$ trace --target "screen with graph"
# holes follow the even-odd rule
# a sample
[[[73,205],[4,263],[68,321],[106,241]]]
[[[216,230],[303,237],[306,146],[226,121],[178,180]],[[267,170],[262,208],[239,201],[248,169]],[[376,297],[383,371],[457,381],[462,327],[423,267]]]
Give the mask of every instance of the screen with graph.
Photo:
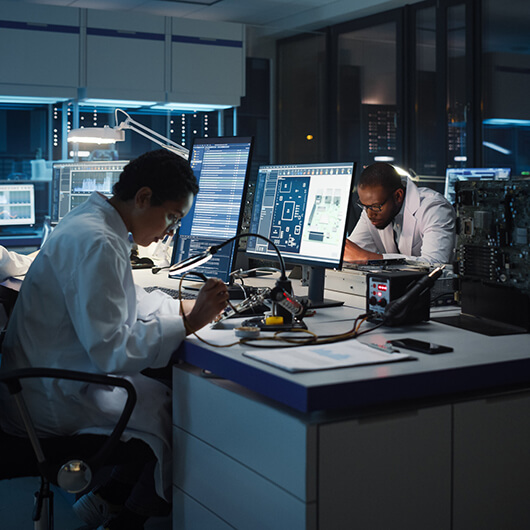
[[[98,162],[72,162],[54,163],[53,168],[52,198],[51,219],[53,223],[59,222],[69,211],[85,201],[92,192],[97,191],[109,197],[112,195],[112,188],[128,161],[102,161]]]
[[[35,224],[35,192],[33,183],[25,181],[0,181],[0,227],[15,226],[29,226]]]

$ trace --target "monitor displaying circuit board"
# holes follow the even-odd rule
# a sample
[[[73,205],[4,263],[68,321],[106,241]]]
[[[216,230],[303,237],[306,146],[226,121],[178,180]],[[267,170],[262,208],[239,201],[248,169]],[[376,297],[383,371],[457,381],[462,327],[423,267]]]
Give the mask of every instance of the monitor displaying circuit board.
[[[333,164],[320,164],[265,166],[260,167],[256,187],[250,227],[250,232],[262,235],[274,242],[282,254],[286,262],[328,267],[337,267],[341,265],[348,211],[352,187],[355,163],[335,163]],[[246,251],[248,255],[276,260],[277,256],[273,248],[264,240],[257,238],[249,238]]]

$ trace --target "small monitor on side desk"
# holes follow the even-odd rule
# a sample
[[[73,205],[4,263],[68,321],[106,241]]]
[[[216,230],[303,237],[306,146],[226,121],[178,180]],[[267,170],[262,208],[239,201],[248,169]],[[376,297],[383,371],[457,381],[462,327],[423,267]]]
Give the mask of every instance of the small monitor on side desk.
[[[35,191],[34,184],[30,181],[0,181],[0,232],[3,236],[18,235],[22,233],[25,229],[32,228],[35,223]]]
[[[451,204],[455,204],[456,200],[456,193],[455,188],[456,182],[463,181],[486,180],[509,180],[511,172],[510,168],[447,168],[446,173],[445,193],[444,194],[446,198]]]
[[[195,255],[200,254],[213,245],[217,245],[240,233],[248,184],[250,163],[253,141],[253,137],[221,137],[219,138],[196,138],[193,143],[189,159],[191,166],[198,181],[200,190],[188,215],[182,219],[182,224],[175,238],[172,260],[172,264],[178,263]],[[238,242],[234,242],[224,247],[207,263],[193,270],[209,277],[216,277],[228,283],[235,264]]]
[[[58,162],[53,164],[51,223],[57,224],[71,209],[87,200],[94,191],[98,191],[109,197],[112,195],[112,188],[128,161],[101,161],[97,162]]]
[[[351,199],[355,164],[351,163],[317,164],[264,166],[260,167],[256,187],[250,227],[249,231],[267,237],[275,243],[287,263],[306,265],[310,266],[309,303],[314,307],[320,307],[329,304],[323,300],[325,268],[341,268],[346,231],[349,203]],[[246,251],[249,257],[271,260],[277,260],[276,252],[268,243],[258,238],[249,237]]]

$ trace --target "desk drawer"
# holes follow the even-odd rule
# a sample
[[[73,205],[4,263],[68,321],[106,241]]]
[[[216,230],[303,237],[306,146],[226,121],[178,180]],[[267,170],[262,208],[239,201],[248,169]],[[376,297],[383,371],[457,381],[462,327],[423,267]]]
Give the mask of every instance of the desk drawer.
[[[316,503],[305,503],[262,476],[205,443],[174,426],[173,433],[174,467],[174,486],[218,517],[236,529],[245,530],[305,530],[316,529]]]
[[[204,378],[189,367],[175,367],[173,378],[173,424],[265,477],[304,502],[316,501],[316,426],[307,424],[296,415],[259,398],[239,386],[227,381]]]

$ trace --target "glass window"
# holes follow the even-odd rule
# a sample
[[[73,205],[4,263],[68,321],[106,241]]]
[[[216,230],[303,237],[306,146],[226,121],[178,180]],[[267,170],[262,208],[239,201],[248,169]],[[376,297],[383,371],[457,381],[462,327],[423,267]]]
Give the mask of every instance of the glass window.
[[[447,126],[447,163],[448,167],[465,167],[467,160],[467,149],[466,140],[468,103],[467,98],[467,81],[469,77],[466,68],[466,7],[463,3],[447,8],[447,15]]]
[[[415,56],[415,103],[413,111],[414,129],[413,151],[415,155],[412,166],[418,175],[441,175],[445,168],[445,161],[441,161],[436,140],[438,136],[437,117],[437,104],[439,85],[436,78],[437,74],[437,68],[436,55],[437,51],[436,40],[436,7],[431,7],[424,9],[419,9],[416,13],[415,41],[416,45]]]
[[[401,151],[397,130],[397,83],[396,22],[390,22],[342,33],[338,36],[338,71],[337,140],[338,160],[352,160],[360,163],[360,168],[379,160],[401,164]]]
[[[482,65],[484,93],[483,98],[483,147],[482,152],[484,166],[501,167],[509,167],[512,171],[512,175],[530,175],[530,105],[528,101],[530,92],[530,33],[528,29],[528,0],[511,0],[508,4],[492,0],[483,0],[483,46]]]
[[[280,42],[278,49],[278,118],[277,159],[278,163],[303,163],[320,162],[324,161],[327,137],[325,133],[326,87],[327,80],[326,69],[326,40],[323,33]]]

